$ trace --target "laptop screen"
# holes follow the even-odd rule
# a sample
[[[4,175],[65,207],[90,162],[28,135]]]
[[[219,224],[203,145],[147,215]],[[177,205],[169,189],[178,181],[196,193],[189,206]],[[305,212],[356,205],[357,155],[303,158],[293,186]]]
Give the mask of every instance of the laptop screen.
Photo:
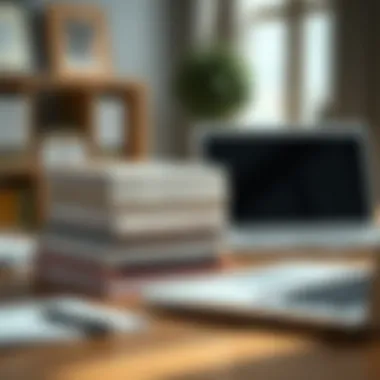
[[[230,215],[234,224],[270,224],[342,222],[361,222],[368,221],[371,213],[366,174],[363,158],[363,139],[359,139],[357,134],[342,134],[338,137],[325,134],[304,135],[291,137],[287,134],[248,134],[220,135],[210,136],[204,140],[203,153],[207,159],[224,166],[228,169],[232,197]]]

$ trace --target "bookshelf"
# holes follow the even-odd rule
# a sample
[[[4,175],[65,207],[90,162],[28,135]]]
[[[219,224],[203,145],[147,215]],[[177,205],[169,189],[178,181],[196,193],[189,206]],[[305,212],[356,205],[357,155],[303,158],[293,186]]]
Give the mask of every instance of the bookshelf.
[[[4,212],[0,222],[0,229],[20,230],[24,232],[29,232],[38,229],[44,222],[47,210],[47,191],[43,177],[43,165],[41,159],[42,144],[47,130],[49,126],[44,119],[44,105],[41,99],[55,99],[56,105],[60,115],[64,118],[63,124],[70,123],[85,141],[90,157],[101,157],[101,149],[95,135],[95,108],[97,99],[101,96],[110,95],[118,98],[124,109],[121,128],[125,131],[122,143],[121,159],[138,160],[146,158],[148,147],[148,133],[147,129],[148,107],[147,90],[143,84],[131,80],[112,77],[101,77],[96,79],[84,78],[63,78],[50,75],[29,76],[21,75],[19,76],[0,76],[0,96],[6,96],[10,94],[20,95],[29,101],[31,111],[29,120],[30,140],[30,145],[24,155],[0,161],[0,206]],[[20,219],[22,204],[31,205],[34,223],[27,227]],[[18,196],[24,192],[28,193],[28,197]]]

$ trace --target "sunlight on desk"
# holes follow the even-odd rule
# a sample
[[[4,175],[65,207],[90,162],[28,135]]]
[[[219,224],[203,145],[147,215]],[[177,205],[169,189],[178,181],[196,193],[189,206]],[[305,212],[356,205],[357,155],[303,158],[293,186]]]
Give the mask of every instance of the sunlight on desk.
[[[222,332],[206,333],[204,338],[193,340],[189,337],[185,343],[174,343],[169,345],[132,353],[128,355],[124,352],[116,353],[111,356],[107,355],[101,359],[85,360],[73,364],[69,364],[57,371],[54,379],[61,380],[80,380],[95,379],[101,373],[113,379],[111,380],[125,379],[125,374],[129,373],[130,378],[142,380],[155,379],[166,379],[187,374],[200,373],[215,370],[229,372],[229,368],[233,368],[248,361],[252,363],[276,359],[289,355],[293,356],[302,355],[312,350],[313,344],[301,339],[285,335],[283,336],[275,334],[243,331],[239,332]]]

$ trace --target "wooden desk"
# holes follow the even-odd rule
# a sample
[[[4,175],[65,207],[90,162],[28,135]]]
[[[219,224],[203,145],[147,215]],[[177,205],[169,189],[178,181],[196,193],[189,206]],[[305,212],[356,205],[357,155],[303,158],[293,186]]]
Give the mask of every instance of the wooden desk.
[[[0,380],[25,380],[149,380],[153,379],[186,380],[228,380],[253,379],[258,380],[289,379],[325,380],[380,379],[380,342],[334,342],[324,341],[310,335],[288,331],[275,331],[256,326],[249,327],[217,325],[198,320],[183,319],[172,316],[163,316],[151,312],[152,324],[150,330],[137,336],[126,336],[103,341],[93,341],[57,347],[27,349],[0,353]]]

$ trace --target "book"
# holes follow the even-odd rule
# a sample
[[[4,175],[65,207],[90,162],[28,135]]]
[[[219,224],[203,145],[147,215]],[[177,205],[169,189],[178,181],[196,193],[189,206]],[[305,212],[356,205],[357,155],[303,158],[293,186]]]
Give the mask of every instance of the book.
[[[224,172],[212,166],[197,164],[167,164],[147,163],[115,164],[95,162],[74,167],[55,167],[47,170],[47,175],[51,204],[46,227],[40,239],[40,251],[37,261],[37,278],[60,286],[65,285],[97,294],[122,294],[136,291],[143,284],[154,279],[162,279],[187,273],[207,272],[220,269],[223,232],[226,224],[226,184]]]
[[[181,269],[181,268],[201,265],[205,263],[218,261],[218,255],[214,252],[205,251],[193,256],[189,255],[185,257],[172,259],[163,259],[157,258],[153,260],[122,260],[115,264],[106,259],[86,256],[76,256],[71,254],[67,254],[53,250],[41,250],[38,255],[38,264],[42,262],[59,266],[62,265],[71,266],[76,269],[81,268],[86,273],[99,273],[99,275],[108,274],[106,275],[122,274],[123,276],[154,273],[162,271]]]
[[[133,185],[132,183],[126,184],[122,186],[103,186],[100,184],[64,184],[58,183],[49,185],[49,189],[52,199],[57,203],[63,202],[100,207],[128,207],[147,204],[158,205],[165,203],[171,200],[175,203],[183,203],[188,204],[208,201],[215,202],[225,202],[227,198],[225,189],[217,186],[209,186],[201,182],[202,186],[194,182],[173,186],[168,184],[158,183],[146,183]]]
[[[128,203],[152,201],[158,202],[170,199],[174,201],[187,200],[198,200],[210,198],[226,198],[226,185],[225,176],[222,170],[207,166],[187,164],[180,165],[146,164],[132,164],[119,165],[95,164],[91,165],[77,165],[73,167],[61,167],[47,171],[47,179],[53,200],[79,200],[85,203],[87,198],[94,202],[104,205],[118,205]]]
[[[199,241],[222,241],[224,238],[224,229],[220,229],[218,226],[206,229],[201,227],[195,228],[190,228],[178,231],[161,231],[149,234],[130,236],[117,235],[106,229],[98,228],[92,228],[87,225],[76,226],[69,223],[60,223],[50,223],[46,225],[40,236],[42,240],[51,237],[58,237],[62,240],[75,241],[79,240],[83,242],[89,241],[94,245],[102,247],[106,246],[108,248],[112,245],[113,249],[129,249],[138,248],[143,245],[148,247],[164,244],[173,243],[187,243]]]
[[[90,264],[83,259],[68,257],[64,257],[51,252],[42,252],[38,255],[37,276],[38,280],[47,285],[53,285],[64,288],[67,287],[76,291],[88,293],[95,296],[103,296],[112,298],[122,296],[137,295],[145,285],[151,284],[156,281],[162,281],[171,278],[178,278],[186,275],[203,274],[218,271],[223,268],[223,263],[218,257],[214,256],[189,263],[174,264],[158,267],[154,265],[140,268],[110,268],[103,265],[95,264]]]
[[[150,196],[142,196],[131,198],[117,204],[108,202],[108,200],[90,193],[81,192],[81,190],[68,192],[62,187],[56,192],[50,191],[52,199],[51,204],[52,208],[59,207],[61,208],[80,207],[86,210],[94,210],[105,213],[121,212],[152,211],[172,211],[178,209],[189,210],[196,210],[198,209],[224,207],[227,202],[226,196],[220,192],[220,194],[194,194],[190,196],[184,193],[179,193],[169,197],[165,194]]]
[[[66,208],[56,207],[49,210],[48,222],[53,224],[64,223],[79,227],[85,225],[89,228],[102,229],[118,235],[129,236],[142,236],[157,233],[164,233],[168,231],[177,232],[199,229],[223,228],[225,224],[225,210],[220,208],[210,210],[206,209],[197,211],[187,211],[180,210],[169,212],[155,212],[131,213],[118,215],[98,213],[96,211],[75,207]]]
[[[4,229],[12,229],[16,228],[19,224],[19,220],[20,216],[19,211],[18,196],[18,192],[15,188],[9,187],[5,187],[0,190],[0,211],[1,209],[0,218],[0,227]]]
[[[133,162],[127,163],[124,161],[93,160],[88,162],[79,164],[74,167],[64,165],[51,168],[46,172],[47,176],[50,180],[66,180],[82,182],[95,181],[102,182],[111,180],[115,182],[119,181],[144,180],[148,178],[151,180],[166,180],[175,178],[182,180],[187,180],[190,178],[219,178],[224,177],[224,170],[217,165],[201,163],[180,163],[152,161],[150,162]]]
[[[144,245],[144,242],[138,246],[127,248],[119,247],[115,248],[111,245],[101,245],[88,241],[84,241],[51,236],[43,237],[40,243],[40,250],[49,252],[52,251],[57,255],[66,257],[79,258],[91,263],[97,263],[111,266],[126,265],[158,265],[161,263],[182,263],[209,257],[210,255],[214,255],[221,250],[221,243],[217,240],[207,240],[167,243],[156,245]]]

